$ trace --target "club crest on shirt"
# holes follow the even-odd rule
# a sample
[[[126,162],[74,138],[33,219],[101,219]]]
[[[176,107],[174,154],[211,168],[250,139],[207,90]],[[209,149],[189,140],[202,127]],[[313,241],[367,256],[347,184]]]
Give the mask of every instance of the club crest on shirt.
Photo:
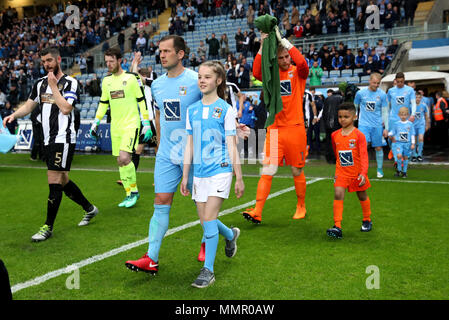
[[[290,71],[288,72],[289,78],[293,78],[294,76],[294,72],[292,71]]]
[[[349,147],[352,149],[356,147],[356,140],[354,139],[350,139],[349,142]]]
[[[125,86],[127,85],[127,81],[123,81],[122,85],[123,83],[123,86]]]
[[[61,83],[59,84],[58,85],[58,89],[61,90],[63,89],[63,84]]]
[[[179,89],[179,95],[182,96],[186,96],[187,92],[187,87],[185,86],[180,86]]]
[[[220,118],[222,114],[222,108],[218,107],[215,107],[213,111],[212,117],[216,119],[220,119]]]

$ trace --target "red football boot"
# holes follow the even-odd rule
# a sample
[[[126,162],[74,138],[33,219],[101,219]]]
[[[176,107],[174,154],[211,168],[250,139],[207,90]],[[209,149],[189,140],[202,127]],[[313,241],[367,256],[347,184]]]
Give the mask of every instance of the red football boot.
[[[135,260],[126,261],[125,264],[127,268],[133,271],[142,271],[147,273],[156,274],[158,271],[158,263],[153,261],[151,258],[150,259],[146,253],[141,259]]]
[[[199,262],[204,262],[205,260],[205,244],[204,242],[201,244],[201,248],[197,258]]]

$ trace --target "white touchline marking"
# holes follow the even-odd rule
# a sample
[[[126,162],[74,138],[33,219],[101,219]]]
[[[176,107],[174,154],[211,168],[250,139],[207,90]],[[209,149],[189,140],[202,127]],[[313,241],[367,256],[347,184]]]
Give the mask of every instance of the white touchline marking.
[[[14,293],[32,286],[36,286],[61,275],[71,273],[75,270],[121,253],[130,250],[134,248],[148,243],[148,236],[147,238],[131,243],[109,251],[102,254],[96,255],[76,263],[67,266],[67,267],[59,269],[25,282],[14,285],[11,289],[12,293]],[[196,220],[174,228],[169,229],[166,233],[164,238],[178,232],[192,227],[199,224],[200,220]],[[255,204],[256,200],[254,200],[244,204],[227,209],[220,212],[218,216],[223,216],[234,212]],[[288,192],[293,191],[296,187],[290,187],[273,193],[268,196],[268,199],[276,197]],[[306,182],[308,185],[325,179],[327,178],[315,178]]]
[[[375,181],[396,182],[413,183],[436,184],[449,184],[449,181],[430,181],[412,180],[396,179],[398,180],[390,179],[376,179],[374,178],[369,181]],[[117,169],[85,168],[71,168],[71,171],[80,171],[101,172],[117,172]],[[47,170],[47,167],[20,166],[10,165],[0,165],[0,167],[8,168],[31,169],[43,169]],[[292,175],[275,175],[274,178],[288,179],[292,179]],[[260,175],[254,174],[243,174],[243,177],[258,178],[260,177]],[[331,180],[335,177],[319,177],[307,176],[307,178],[312,179],[317,178]],[[136,173],[154,173],[154,170],[150,169],[151,170],[140,170]]]

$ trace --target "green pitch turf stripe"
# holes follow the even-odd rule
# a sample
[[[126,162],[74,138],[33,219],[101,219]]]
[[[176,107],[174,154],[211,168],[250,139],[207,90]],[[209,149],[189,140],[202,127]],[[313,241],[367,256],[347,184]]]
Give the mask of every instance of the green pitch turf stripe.
[[[40,276],[28,281],[14,285],[11,289],[12,293],[14,293],[32,286],[35,286],[64,274],[70,274],[75,270],[116,255],[148,243],[148,236],[147,238],[128,244],[99,255],[94,256],[68,266],[48,273],[42,276]],[[166,237],[178,232],[192,227],[197,225],[201,222],[198,220],[190,222],[181,226],[169,229],[165,235]],[[255,204],[256,200],[254,200],[244,204],[227,209],[219,213],[219,216],[223,216],[248,207]],[[273,193],[269,195],[268,199],[277,197],[285,193],[293,191],[295,187],[290,187]],[[325,178],[315,178],[306,182],[307,184],[311,184],[321,180],[325,180]]]

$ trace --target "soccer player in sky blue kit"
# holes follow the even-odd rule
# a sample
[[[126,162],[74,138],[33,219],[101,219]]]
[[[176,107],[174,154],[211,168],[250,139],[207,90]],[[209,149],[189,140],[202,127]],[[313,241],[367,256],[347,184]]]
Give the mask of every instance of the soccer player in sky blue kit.
[[[183,177],[180,191],[185,196],[190,194],[188,186],[189,182],[189,171],[193,161],[194,165],[192,199],[196,202],[199,217],[203,228],[205,241],[205,257],[204,266],[196,280],[191,285],[200,289],[206,287],[215,282],[214,269],[214,263],[220,234],[224,236],[226,240],[225,253],[227,257],[233,257],[237,249],[236,241],[241,231],[237,228],[229,228],[217,219],[223,200],[228,198],[232,183],[233,169],[236,175],[235,190],[238,199],[243,195],[244,187],[236,143],[236,110],[225,101],[226,83],[226,73],[222,64],[218,61],[209,61],[200,65],[198,73],[198,84],[203,95],[201,100],[188,107],[186,121],[187,143],[184,155],[184,164]]]
[[[412,156],[411,161],[414,162],[418,161],[421,162],[423,161],[422,155],[423,155],[424,136],[425,132],[430,128],[430,122],[429,109],[420,91],[416,92],[416,111],[414,124],[415,134],[417,138],[417,142],[415,147],[412,151]]]
[[[168,72],[154,81],[151,86],[152,96],[156,104],[156,127],[158,142],[158,151],[156,157],[154,176],[155,191],[154,212],[149,224],[149,245],[147,253],[141,259],[125,262],[126,267],[134,271],[142,271],[154,274],[158,272],[158,261],[161,244],[169,225],[169,215],[175,192],[182,178],[183,172],[183,154],[187,137],[185,128],[186,124],[186,113],[189,106],[201,99],[201,93],[198,87],[198,74],[194,71],[183,67],[182,63],[185,53],[186,46],[183,38],[175,35],[170,35],[161,39],[159,45],[161,64]]]
[[[354,103],[359,110],[358,119],[358,129],[365,135],[367,143],[370,143],[376,152],[377,172],[377,178],[383,178],[383,145],[387,145],[384,138],[388,138],[388,131],[384,128],[384,124],[388,122],[388,104],[385,92],[382,91],[379,87],[381,79],[381,75],[378,73],[373,73],[370,78],[368,87],[360,90],[356,93]]]
[[[398,168],[395,177],[401,177],[406,178],[407,176],[408,159],[410,155],[411,150],[415,148],[415,135],[414,124],[408,120],[409,118],[409,111],[407,107],[401,107],[398,114],[400,120],[393,123],[391,128],[389,132],[389,136],[393,142],[392,147],[396,155],[398,164]]]
[[[410,119],[409,117],[410,122],[414,122],[415,118],[416,108],[416,101],[415,92],[413,88],[405,85],[405,78],[404,73],[400,72],[395,75],[396,86],[390,89],[387,94],[387,97],[390,107],[389,123],[388,124],[387,130],[391,130],[393,124],[401,119],[398,115],[400,107],[406,107],[409,109]],[[393,148],[391,148],[395,160],[397,163],[397,158],[395,152]]]

